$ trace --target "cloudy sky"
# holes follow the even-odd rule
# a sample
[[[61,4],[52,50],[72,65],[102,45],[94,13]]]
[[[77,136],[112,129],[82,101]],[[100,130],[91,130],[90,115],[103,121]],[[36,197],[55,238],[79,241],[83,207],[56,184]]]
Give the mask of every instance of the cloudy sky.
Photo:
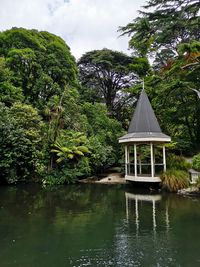
[[[40,30],[46,30],[62,37],[70,47],[73,54],[77,59],[85,52],[95,49],[109,48],[115,50],[127,52],[128,42],[128,37],[119,37],[119,33],[117,32],[118,26],[124,26],[137,16],[137,10],[147,1],[143,0],[31,0],[0,0],[0,31],[5,30],[15,26],[16,27],[34,28]]]

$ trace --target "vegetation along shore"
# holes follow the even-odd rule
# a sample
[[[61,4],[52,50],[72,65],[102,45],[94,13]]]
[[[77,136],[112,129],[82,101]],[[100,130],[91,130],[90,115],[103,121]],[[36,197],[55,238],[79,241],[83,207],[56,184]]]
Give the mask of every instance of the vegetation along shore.
[[[129,44],[131,55],[105,48],[86,52],[77,62],[72,54],[69,47],[62,38],[46,31],[31,30],[23,28],[14,28],[0,32],[0,180],[2,184],[10,184],[22,182],[35,182],[47,185],[56,185],[73,183],[91,176],[97,176],[111,167],[118,167],[124,174],[124,154],[123,147],[118,142],[119,137],[125,134],[142,88],[142,82],[144,79],[145,88],[161,127],[165,133],[171,136],[172,142],[167,145],[167,172],[161,173],[162,187],[168,191],[175,192],[190,185],[188,170],[192,168],[196,171],[200,171],[200,82],[199,78],[200,68],[200,34],[199,1],[174,1],[174,6],[167,7],[171,1],[149,1],[145,4],[147,12],[140,13],[138,18],[126,25],[119,28],[119,35],[129,35]],[[196,178],[196,187],[200,188],[200,178]],[[185,157],[192,157],[191,163],[185,161]],[[142,152],[147,158],[147,150]]]

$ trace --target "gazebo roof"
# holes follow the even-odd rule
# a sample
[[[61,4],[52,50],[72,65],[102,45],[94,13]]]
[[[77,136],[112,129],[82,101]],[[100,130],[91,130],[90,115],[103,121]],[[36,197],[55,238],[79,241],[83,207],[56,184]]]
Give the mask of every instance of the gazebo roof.
[[[147,95],[144,89],[143,89],[140,96],[133,116],[128,130],[128,134],[124,135],[123,137],[119,138],[119,142],[121,143],[136,142],[170,142],[171,138],[168,136],[162,133],[161,129],[158,122],[154,112]]]

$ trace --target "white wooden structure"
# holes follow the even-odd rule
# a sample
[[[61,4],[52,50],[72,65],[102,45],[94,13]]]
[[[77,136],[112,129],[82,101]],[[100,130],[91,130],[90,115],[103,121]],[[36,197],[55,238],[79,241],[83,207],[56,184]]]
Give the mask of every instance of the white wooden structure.
[[[130,124],[129,128],[128,133],[119,139],[119,143],[124,144],[125,148],[125,179],[129,181],[140,182],[160,182],[159,171],[166,171],[166,162],[165,143],[170,142],[172,138],[162,133],[156,117],[150,103],[147,95],[143,89],[137,104],[136,109]],[[150,149],[150,162],[141,162],[141,154],[138,153],[140,149],[143,145],[148,145]],[[162,152],[163,158],[162,162],[156,162],[155,154],[155,150],[156,146],[160,148],[162,144]],[[144,173],[144,166],[146,166],[146,169]],[[147,171],[149,168],[149,174]]]
[[[200,176],[200,172],[197,171],[193,169],[189,169],[189,172],[190,184],[196,184],[198,179]]]

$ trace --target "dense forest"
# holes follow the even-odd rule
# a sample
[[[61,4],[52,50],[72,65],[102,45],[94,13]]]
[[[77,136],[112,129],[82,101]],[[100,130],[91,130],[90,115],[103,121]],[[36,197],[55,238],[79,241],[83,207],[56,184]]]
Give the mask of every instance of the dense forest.
[[[119,27],[119,35],[129,35],[131,55],[108,49],[96,50],[85,53],[77,62],[71,53],[67,44],[59,37],[48,32],[21,28],[13,28],[0,33],[0,174],[2,183],[13,183],[21,181],[33,181],[45,184],[61,184],[74,182],[78,179],[99,173],[111,166],[122,166],[123,160],[123,152],[121,147],[118,143],[118,138],[124,134],[127,129],[142,86],[141,80],[145,80],[145,89],[150,99],[163,131],[172,137],[170,148],[171,153],[192,156],[200,152],[200,13],[200,3],[196,0],[177,0],[173,1],[149,0],[140,12],[138,17],[127,25]],[[198,161],[200,169],[200,155]]]

